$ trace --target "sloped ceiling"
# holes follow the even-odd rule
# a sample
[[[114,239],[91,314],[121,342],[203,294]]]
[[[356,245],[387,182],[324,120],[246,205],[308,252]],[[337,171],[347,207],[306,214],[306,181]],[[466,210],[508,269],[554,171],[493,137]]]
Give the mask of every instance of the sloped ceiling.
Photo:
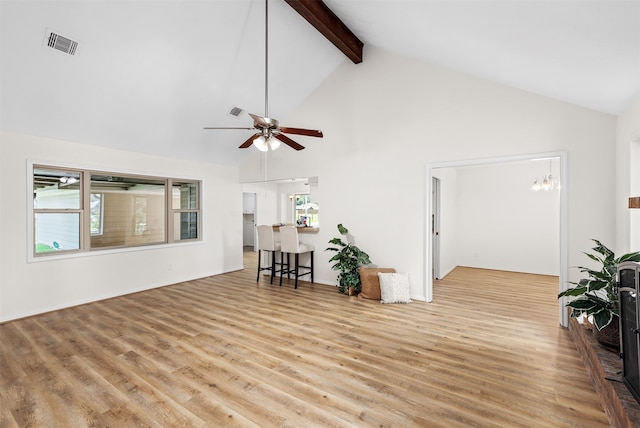
[[[251,126],[247,112],[264,114],[264,4],[263,0],[137,1],[1,1],[0,120],[1,129],[134,151],[238,165],[248,153],[236,147],[250,135],[250,131],[205,131],[204,126]],[[486,1],[328,0],[324,1],[366,45],[373,46],[611,114],[620,113],[640,90],[640,1]],[[282,0],[270,0],[269,79],[270,116],[289,126],[323,129],[320,123],[287,123],[286,118],[339,64],[350,61]],[[42,46],[47,28],[80,42],[77,54],[73,56]],[[234,105],[246,111],[237,118],[228,113]]]
[[[593,1],[545,0],[393,1],[370,1],[326,0],[333,11],[366,43],[397,53],[603,112],[613,114],[621,113],[634,97],[640,93],[640,1],[597,0]]]

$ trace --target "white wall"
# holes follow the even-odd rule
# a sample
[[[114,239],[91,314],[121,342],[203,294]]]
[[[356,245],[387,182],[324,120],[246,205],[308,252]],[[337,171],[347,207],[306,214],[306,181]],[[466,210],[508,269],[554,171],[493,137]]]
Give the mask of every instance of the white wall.
[[[3,202],[0,213],[0,235],[2,239],[0,250],[0,322],[56,309],[242,268],[242,191],[236,168],[224,167],[202,162],[184,161],[43,138],[27,135],[3,132],[0,136],[0,198]],[[203,242],[174,246],[148,247],[143,250],[109,253],[96,252],[76,257],[27,263],[27,255],[31,248],[27,236],[27,227],[29,223],[27,198],[31,196],[31,190],[27,188],[28,160],[44,163],[50,162],[117,172],[129,172],[154,175],[202,179]]]
[[[616,220],[616,236],[617,244],[615,248],[616,252],[620,254],[631,251],[640,251],[640,210],[628,209],[628,197],[633,196],[640,196],[640,96],[639,94],[626,110],[618,116],[616,124],[616,185],[615,198]]]
[[[375,264],[393,267],[409,274],[413,298],[425,298],[424,286],[426,253],[425,170],[427,164],[468,159],[480,159],[536,153],[566,151],[568,155],[568,266],[584,265],[583,251],[587,250],[593,237],[609,242],[614,241],[614,171],[615,119],[611,116],[392,54],[370,47],[365,47],[364,61],[358,66],[345,61],[300,107],[293,116],[280,119],[291,126],[323,129],[325,139],[299,138],[308,149],[298,152],[284,148],[268,155],[270,178],[284,178],[294,176],[318,176],[322,218],[318,241],[326,243],[335,235],[335,224],[342,223],[351,230],[361,248],[369,253]],[[317,281],[335,283],[336,272],[330,271],[326,251],[317,252]],[[250,181],[260,169],[260,156],[252,152],[252,156],[241,168],[241,180]],[[570,279],[576,280],[579,274],[572,269]],[[594,196],[602,203],[593,204]]]
[[[635,197],[640,196],[640,135],[635,139],[631,142],[630,158],[631,169],[630,174],[630,186],[629,195]],[[640,251],[640,209],[631,209],[629,212],[629,236],[630,238],[629,247],[626,251]],[[637,121],[640,122],[640,116]]]
[[[457,181],[458,186],[457,201],[457,264],[461,266],[551,275],[559,275],[560,217],[560,191],[531,191],[533,179],[549,173],[549,160],[519,162],[458,168]],[[552,171],[554,176],[559,178],[559,161],[554,159]]]

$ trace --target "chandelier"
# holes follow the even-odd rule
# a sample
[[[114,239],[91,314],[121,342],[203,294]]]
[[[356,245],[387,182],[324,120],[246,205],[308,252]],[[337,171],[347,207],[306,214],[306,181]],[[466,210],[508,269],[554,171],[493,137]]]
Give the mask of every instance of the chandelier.
[[[550,158],[549,174],[545,175],[541,178],[537,176],[531,188],[533,191],[537,191],[541,190],[548,191],[561,188],[560,187],[558,178],[552,175],[551,170],[551,160]]]

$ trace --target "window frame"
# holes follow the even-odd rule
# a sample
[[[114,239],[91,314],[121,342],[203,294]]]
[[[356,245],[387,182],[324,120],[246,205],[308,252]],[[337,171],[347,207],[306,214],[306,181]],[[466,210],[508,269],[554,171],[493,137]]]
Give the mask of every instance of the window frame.
[[[197,182],[194,180],[173,179],[169,184],[170,186],[168,194],[168,210],[171,216],[168,220],[168,225],[170,226],[167,232],[171,234],[171,238],[175,240],[174,219],[176,214],[187,213],[196,213],[196,230],[197,234],[196,238],[180,238],[179,242],[187,242],[201,239],[201,228],[202,224],[201,205],[201,193],[202,183]],[[195,184],[196,206],[195,208],[173,208],[173,191],[174,183],[183,184]]]
[[[57,165],[39,164],[31,165],[30,172],[31,179],[30,186],[33,196],[30,201],[31,214],[30,215],[31,220],[30,227],[30,243],[28,247],[31,251],[32,257],[50,257],[59,254],[70,254],[83,252],[84,241],[81,232],[83,230],[84,214],[83,206],[84,206],[82,186],[85,176],[82,171],[77,168]],[[54,171],[78,173],[79,177],[78,208],[44,208],[35,206],[35,199],[36,191],[33,179],[36,169],[40,169]],[[38,253],[36,250],[37,245],[36,241],[37,217],[38,214],[78,214],[78,248],[68,249],[70,250],[60,249],[56,249],[56,251],[47,251]]]
[[[138,251],[167,246],[187,245],[202,242],[202,189],[203,183],[201,179],[193,178],[177,178],[160,175],[142,174],[119,170],[104,171],[75,165],[63,164],[45,161],[35,161],[29,160],[27,171],[27,183],[29,192],[33,193],[33,197],[28,198],[28,233],[27,258],[29,262],[116,252]],[[102,193],[101,202],[101,233],[104,222],[104,193],[91,190],[91,175],[108,175],[145,180],[157,180],[162,182],[164,187],[164,240],[160,242],[100,247],[91,247],[91,237],[96,235],[91,235],[91,193]],[[37,208],[34,203],[36,192],[34,174],[39,169],[43,170],[66,171],[80,173],[80,205],[79,209],[55,208]],[[79,217],[79,248],[70,250],[36,252],[36,215],[43,213],[77,213]],[[173,182],[194,184],[196,190],[195,195],[196,199],[195,208],[173,210],[172,200]],[[176,212],[196,212],[196,237],[185,239],[175,239],[173,232],[173,219]]]

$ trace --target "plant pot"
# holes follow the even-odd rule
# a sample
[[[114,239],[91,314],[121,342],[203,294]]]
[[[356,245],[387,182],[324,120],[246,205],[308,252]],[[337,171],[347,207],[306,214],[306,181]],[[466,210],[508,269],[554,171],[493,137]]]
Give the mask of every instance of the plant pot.
[[[339,292],[346,295],[351,296],[357,295],[359,292],[357,288],[358,287],[354,287],[344,284],[339,284],[338,289]]]
[[[618,318],[614,318],[614,320],[608,325],[600,330],[593,326],[593,330],[594,336],[598,343],[604,348],[610,351],[620,353],[619,319]]]
[[[349,287],[345,286],[345,289],[344,294],[348,295],[349,296],[354,296],[358,294],[358,292],[356,288],[354,287]]]

